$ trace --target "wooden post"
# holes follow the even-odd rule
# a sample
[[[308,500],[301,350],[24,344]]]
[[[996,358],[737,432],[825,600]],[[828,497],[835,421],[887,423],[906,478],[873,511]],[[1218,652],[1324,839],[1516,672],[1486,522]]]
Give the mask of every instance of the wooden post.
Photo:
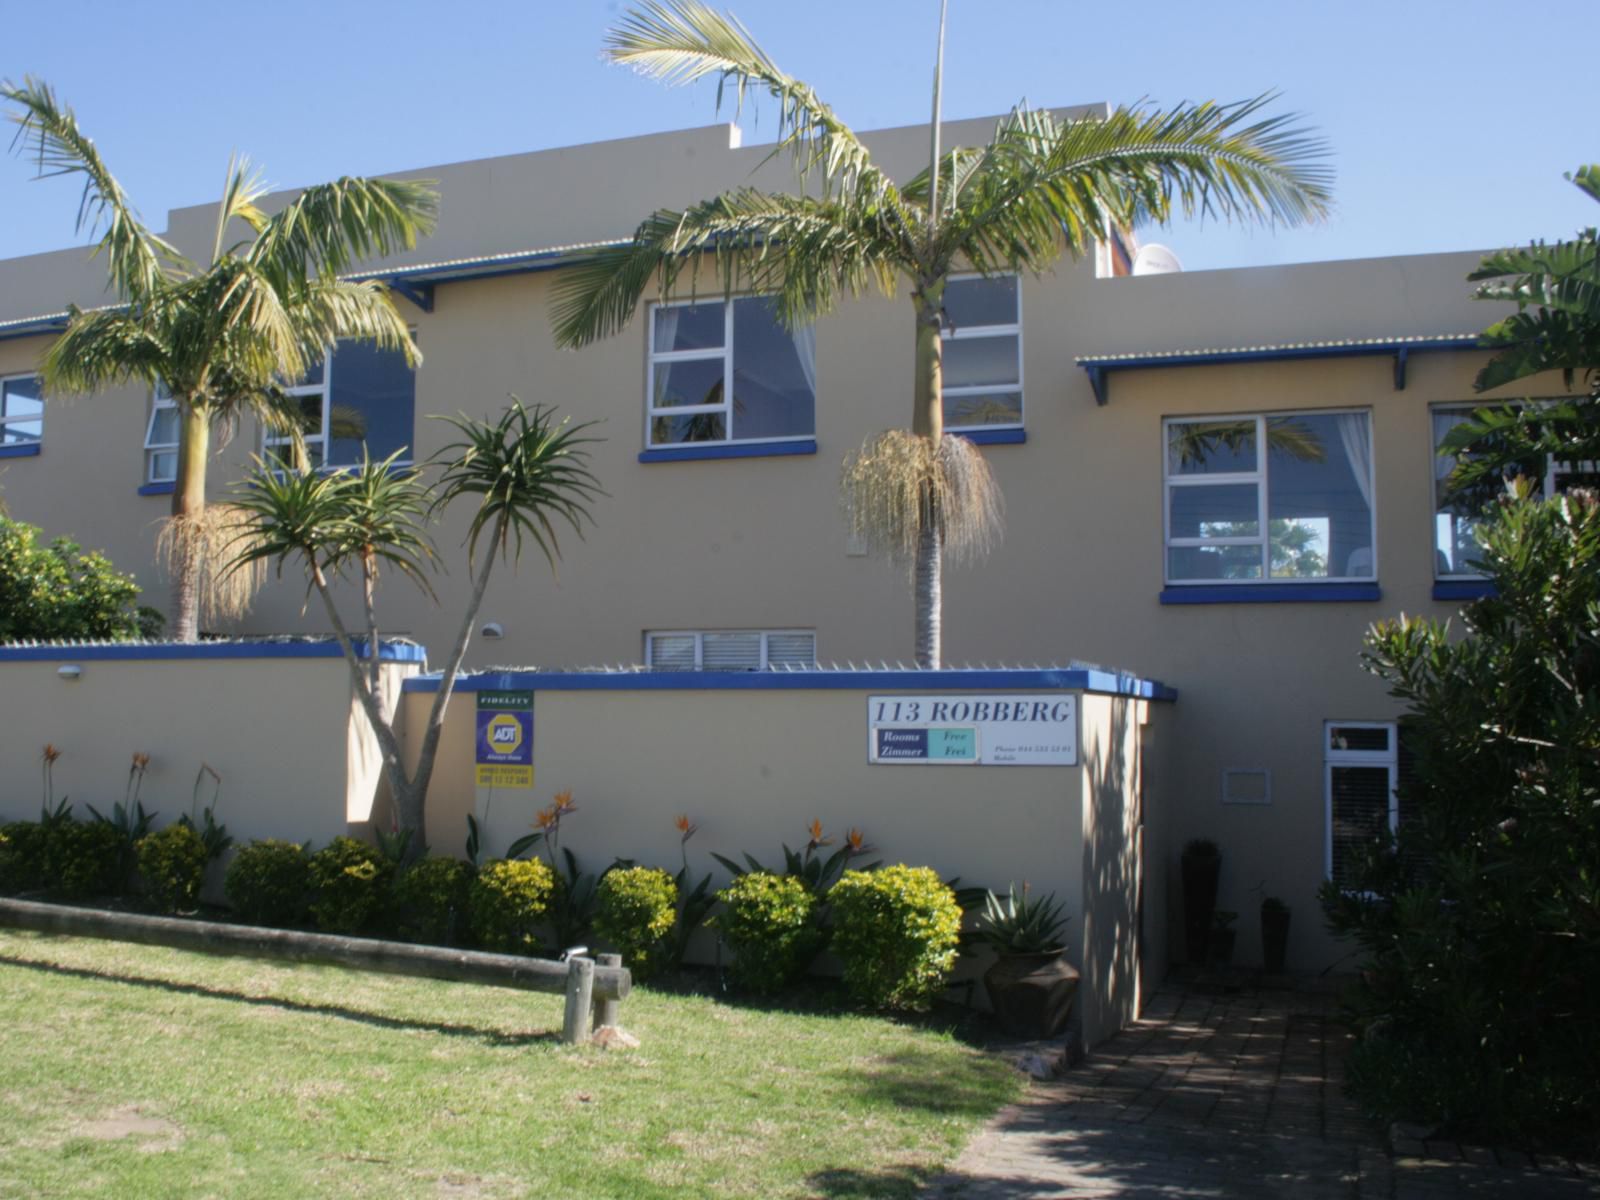
[[[568,959],[565,1010],[562,1040],[568,1045],[585,1044],[590,1038],[594,985],[595,961],[585,956],[573,956]]]
[[[620,1002],[614,997],[608,996],[597,990],[594,997],[593,1012],[593,1022],[595,1029],[618,1026]],[[622,955],[615,953],[603,953],[596,956],[596,961],[599,967],[617,969],[622,966]]]

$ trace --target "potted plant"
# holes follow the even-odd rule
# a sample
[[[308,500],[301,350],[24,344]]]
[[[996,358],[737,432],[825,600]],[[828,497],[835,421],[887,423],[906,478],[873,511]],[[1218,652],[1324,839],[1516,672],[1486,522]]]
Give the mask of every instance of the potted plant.
[[[1193,964],[1202,964],[1206,957],[1206,947],[1213,920],[1220,870],[1220,852],[1215,842],[1204,839],[1193,839],[1186,844],[1180,858],[1183,889],[1187,961]]]
[[[1207,949],[1207,961],[1213,965],[1225,965],[1230,964],[1235,945],[1237,930],[1233,927],[1239,913],[1219,910],[1214,913]]]
[[[1262,901],[1260,910],[1264,968],[1267,973],[1278,974],[1284,971],[1291,910],[1280,898],[1267,896]]]
[[[978,924],[977,939],[995,950],[997,958],[983,976],[990,1003],[1001,1026],[1014,1035],[1035,1039],[1051,1038],[1065,1028],[1079,983],[1079,972],[1064,960],[1065,942],[1061,932],[1069,919],[1053,895],[1031,898],[1026,882],[1020,897],[1012,884],[1005,900],[989,892]]]

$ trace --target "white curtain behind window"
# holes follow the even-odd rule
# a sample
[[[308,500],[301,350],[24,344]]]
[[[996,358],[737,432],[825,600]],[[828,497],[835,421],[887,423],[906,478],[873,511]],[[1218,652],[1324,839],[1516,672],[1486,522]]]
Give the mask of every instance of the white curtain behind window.
[[[1370,423],[1368,414],[1339,414],[1337,421],[1340,437],[1353,475],[1369,513],[1373,512],[1373,458],[1371,440],[1369,433]]]
[[[816,392],[815,340],[815,329],[813,325],[807,325],[794,331],[792,336],[797,358],[811,394],[815,398]]]

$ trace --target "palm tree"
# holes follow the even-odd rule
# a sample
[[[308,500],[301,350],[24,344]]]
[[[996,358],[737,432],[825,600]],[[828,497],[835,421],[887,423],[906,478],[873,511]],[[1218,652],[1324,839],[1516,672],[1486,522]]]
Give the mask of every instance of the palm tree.
[[[773,194],[745,185],[681,211],[659,210],[640,224],[631,242],[603,251],[558,279],[555,320],[558,342],[578,347],[622,330],[653,281],[669,297],[685,270],[692,276],[709,257],[726,296],[741,288],[772,293],[783,321],[796,327],[834,309],[841,300],[875,288],[888,296],[907,286],[915,312],[916,372],[911,430],[871,438],[847,468],[844,487],[854,526],[878,547],[914,563],[916,661],[927,668],[941,664],[939,588],[944,553],[981,549],[998,522],[998,498],[981,457],[965,439],[943,437],[942,298],[952,270],[971,269],[985,276],[1044,269],[1064,253],[1078,257],[1111,229],[1167,220],[1175,212],[1288,223],[1320,218],[1328,210],[1331,173],[1321,163],[1326,146],[1291,124],[1293,117],[1261,115],[1271,95],[1231,105],[1184,105],[1165,112],[1122,107],[1107,117],[1065,121],[1021,105],[1000,121],[988,145],[940,150],[937,70],[930,168],[900,185],[875,164],[868,149],[809,86],[782,71],[740,22],[693,0],[645,3],[611,31],[605,47],[611,60],[673,85],[716,76],[740,103],[751,90],[768,92],[779,107],[777,154],[791,154],[802,177],[801,195]]]
[[[268,189],[242,158],[230,160],[210,260],[198,266],[145,226],[73,114],[44,83],[27,77],[22,86],[0,85],[0,97],[16,105],[17,146],[38,165],[38,176],[83,175],[84,183],[77,224],[98,233],[116,305],[88,311],[70,308],[67,329],[45,354],[41,368],[46,390],[57,394],[90,393],[133,380],[167,387],[176,407],[180,433],[171,518],[163,532],[172,575],[172,633],[183,642],[197,639],[202,597],[225,604],[229,590],[216,553],[230,538],[226,510],[208,514],[206,503],[207,458],[213,429],[230,430],[247,414],[297,441],[302,431],[300,415],[280,387],[303,376],[340,337],[366,340],[421,361],[404,321],[380,284],[337,278],[357,258],[411,246],[434,225],[437,197],[429,184],[349,177],[307,189],[272,216],[256,204]]]

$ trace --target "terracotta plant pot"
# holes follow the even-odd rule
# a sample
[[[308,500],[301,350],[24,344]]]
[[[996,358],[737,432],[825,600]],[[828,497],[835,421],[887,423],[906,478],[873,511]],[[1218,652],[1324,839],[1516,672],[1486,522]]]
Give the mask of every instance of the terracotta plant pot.
[[[1003,955],[984,973],[984,984],[997,1020],[1003,1029],[1015,1036],[1033,1039],[1051,1038],[1065,1029],[1080,981],[1080,973],[1064,958],[1062,950],[1042,953]]]

